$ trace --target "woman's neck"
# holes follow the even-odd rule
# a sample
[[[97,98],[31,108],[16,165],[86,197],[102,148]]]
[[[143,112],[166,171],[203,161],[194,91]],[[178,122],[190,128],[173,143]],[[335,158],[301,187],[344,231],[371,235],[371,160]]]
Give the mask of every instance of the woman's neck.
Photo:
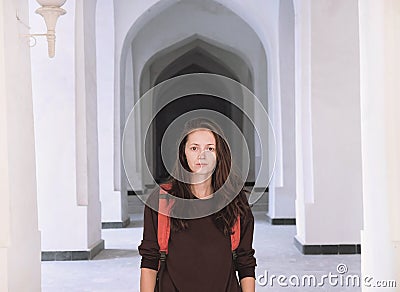
[[[196,197],[200,199],[212,196],[213,192],[213,189],[211,183],[211,177],[206,180],[198,183],[196,182],[192,182],[191,187],[191,189],[193,193]]]

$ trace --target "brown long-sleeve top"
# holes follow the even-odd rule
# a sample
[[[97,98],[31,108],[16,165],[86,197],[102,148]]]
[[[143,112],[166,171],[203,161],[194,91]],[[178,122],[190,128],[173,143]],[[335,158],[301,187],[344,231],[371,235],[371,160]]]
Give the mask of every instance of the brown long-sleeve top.
[[[165,270],[160,284],[164,292],[205,292],[231,292],[242,291],[237,277],[232,258],[230,237],[223,234],[217,227],[213,221],[214,213],[205,217],[188,220],[188,229],[177,232],[171,231],[168,248],[168,253]],[[158,212],[146,205],[144,212],[144,225],[143,238],[141,244],[138,248],[139,252],[142,257],[140,267],[157,270],[160,256],[157,238]],[[245,277],[255,277],[256,260],[254,256],[255,251],[252,246],[254,226],[254,217],[250,210],[246,220],[241,219],[241,234],[240,243],[237,250],[237,269],[239,280]],[[213,198],[199,200],[203,204],[212,204]],[[150,196],[158,198],[158,191],[154,191]]]

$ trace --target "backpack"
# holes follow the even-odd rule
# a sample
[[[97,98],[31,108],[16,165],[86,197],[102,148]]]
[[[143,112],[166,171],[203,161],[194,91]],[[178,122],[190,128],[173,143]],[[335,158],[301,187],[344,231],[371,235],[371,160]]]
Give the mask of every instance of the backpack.
[[[162,184],[160,188],[159,201],[158,224],[158,242],[160,249],[160,254],[159,271],[163,269],[165,264],[168,253],[168,243],[170,235],[170,217],[163,214],[169,214],[174,203],[173,199],[167,202],[167,193],[171,188],[171,184]],[[231,247],[234,265],[236,269],[236,260],[237,256],[236,251],[240,241],[240,216],[238,216],[235,224],[232,229],[233,234],[231,234]]]

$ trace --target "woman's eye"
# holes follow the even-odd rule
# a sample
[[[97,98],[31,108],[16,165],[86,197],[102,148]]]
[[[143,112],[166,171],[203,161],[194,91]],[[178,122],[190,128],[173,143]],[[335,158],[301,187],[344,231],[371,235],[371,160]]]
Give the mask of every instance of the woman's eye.
[[[194,146],[193,146],[189,148],[192,150],[195,151],[199,150],[198,149],[198,147]],[[214,147],[210,147],[206,149],[209,151],[213,151],[216,149]]]

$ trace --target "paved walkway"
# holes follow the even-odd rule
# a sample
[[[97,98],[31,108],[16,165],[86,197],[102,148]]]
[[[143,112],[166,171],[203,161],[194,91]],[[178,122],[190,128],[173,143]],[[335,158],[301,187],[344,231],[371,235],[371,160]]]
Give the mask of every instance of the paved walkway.
[[[361,291],[361,287],[346,287],[339,284],[335,286],[328,283],[328,279],[325,280],[325,285],[321,287],[306,286],[302,285],[296,287],[292,283],[297,279],[301,282],[304,274],[315,278],[317,282],[321,282],[321,278],[330,273],[340,281],[350,275],[360,276],[360,255],[303,255],[294,247],[293,238],[296,232],[295,226],[273,226],[266,222],[264,213],[255,212],[256,218],[254,240],[255,255],[257,260],[256,275],[259,279],[256,283],[256,291],[296,291],[300,292],[317,291]],[[128,228],[120,229],[107,229],[102,231],[102,237],[105,241],[105,249],[94,260],[88,261],[58,262],[42,262],[42,292],[59,292],[66,291],[70,292],[99,291],[122,292],[139,292],[140,258],[136,247],[140,244],[143,228],[132,223]],[[345,264],[348,271],[341,275],[337,270],[337,265]],[[281,275],[287,277],[281,281],[282,285],[279,285],[276,279],[270,282],[274,275],[277,277]],[[266,278],[270,278],[266,284]]]

